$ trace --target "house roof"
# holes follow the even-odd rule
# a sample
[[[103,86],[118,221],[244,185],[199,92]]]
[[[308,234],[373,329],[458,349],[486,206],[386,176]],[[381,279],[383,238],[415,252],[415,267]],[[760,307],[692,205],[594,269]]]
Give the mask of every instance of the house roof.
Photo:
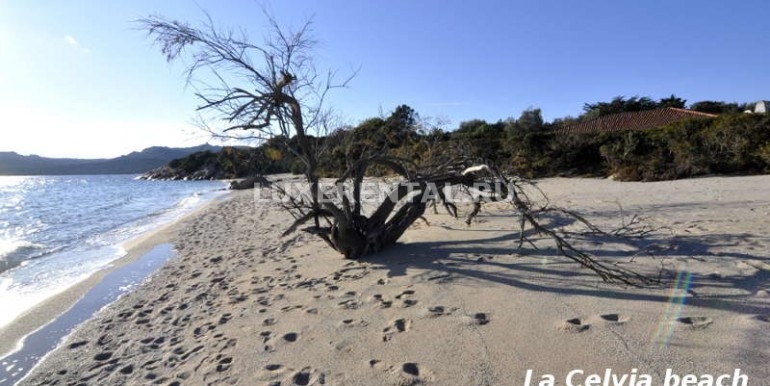
[[[656,128],[687,119],[701,119],[718,117],[717,115],[676,108],[669,107],[660,109],[619,113],[601,117],[556,129],[556,132],[560,134],[578,134],[602,132],[609,132],[625,130],[646,130]]]

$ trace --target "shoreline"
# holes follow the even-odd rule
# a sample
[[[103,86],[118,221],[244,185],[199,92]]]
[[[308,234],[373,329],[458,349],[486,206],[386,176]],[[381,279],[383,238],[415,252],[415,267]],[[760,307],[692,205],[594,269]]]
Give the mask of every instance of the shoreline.
[[[69,309],[90,290],[112,272],[137,260],[157,245],[173,242],[176,234],[184,225],[184,223],[221,200],[227,199],[228,193],[220,196],[215,196],[190,212],[148,231],[138,235],[119,244],[126,251],[125,255],[113,261],[106,267],[95,272],[72,286],[36,305],[19,316],[6,326],[0,328],[0,357],[5,357],[18,349],[22,339],[50,323]]]
[[[770,228],[770,176],[734,179],[721,177],[680,182],[628,183],[594,179],[548,179],[537,182],[554,204],[576,210],[607,230],[621,223],[617,204],[622,204],[627,217],[638,214],[659,231],[645,239],[618,240],[590,238],[577,245],[597,256],[645,272],[664,272],[671,280],[666,288],[626,288],[608,285],[558,255],[544,240],[533,235],[536,248],[514,249],[516,223],[502,207],[483,211],[471,227],[447,215],[426,213],[429,222],[415,222],[398,244],[381,253],[356,261],[345,260],[311,235],[301,232],[280,236],[292,219],[275,205],[254,205],[252,192],[237,192],[186,222],[176,241],[177,254],[149,279],[79,327],[22,382],[23,386],[44,383],[209,385],[401,385],[410,384],[465,385],[471,384],[522,385],[528,373],[537,383],[546,373],[562,381],[570,374],[647,374],[659,385],[668,371],[680,375],[733,374],[739,367],[752,383],[770,378],[767,329],[770,324],[770,257],[766,249],[770,236],[761,232]]]
[[[158,245],[135,261],[124,265],[107,274],[98,284],[92,288],[70,308],[42,327],[23,338],[24,342],[20,349],[3,358],[0,370],[0,384],[13,383],[21,380],[41,361],[51,352],[78,326],[95,316],[101,309],[106,307],[128,291],[147,277],[162,264],[174,256],[173,247],[167,243]]]

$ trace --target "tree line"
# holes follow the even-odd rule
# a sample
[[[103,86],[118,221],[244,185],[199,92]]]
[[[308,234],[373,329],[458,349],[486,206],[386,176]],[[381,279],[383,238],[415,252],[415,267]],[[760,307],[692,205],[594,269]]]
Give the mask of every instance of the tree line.
[[[583,114],[576,118],[568,117],[545,122],[541,110],[536,108],[524,110],[519,117],[491,122],[479,119],[462,122],[454,130],[446,130],[420,118],[419,114],[408,105],[399,105],[387,116],[367,119],[352,127],[343,127],[316,139],[326,150],[318,157],[318,174],[324,177],[339,176],[349,165],[349,160],[382,153],[405,159],[424,160],[454,154],[463,154],[498,166],[502,171],[530,178],[561,176],[615,177],[622,180],[652,181],[684,178],[712,174],[753,174],[770,172],[770,121],[766,114],[743,114],[750,105],[717,101],[701,101],[688,106],[690,110],[718,114],[716,118],[683,121],[649,130],[578,134],[557,133],[554,129],[586,120],[623,112],[648,110],[666,107],[684,108],[686,101],[673,95],[656,101],[647,97],[617,97],[608,102],[585,103]],[[244,177],[257,174],[290,173],[302,174],[304,165],[289,149],[297,138],[272,137],[257,147],[227,147],[220,152],[198,153],[173,162],[171,166],[183,168],[190,175],[205,165],[223,171],[218,176],[226,178]],[[387,167],[374,167],[369,170],[370,175],[384,175],[388,173]]]

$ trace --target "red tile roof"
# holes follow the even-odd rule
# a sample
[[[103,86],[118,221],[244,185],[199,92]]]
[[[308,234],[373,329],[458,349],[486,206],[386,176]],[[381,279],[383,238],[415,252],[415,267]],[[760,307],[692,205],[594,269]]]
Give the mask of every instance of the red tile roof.
[[[646,130],[656,128],[687,119],[698,119],[713,118],[717,115],[688,110],[669,107],[660,109],[613,114],[555,129],[558,134],[578,134],[602,132],[608,132],[624,130]]]

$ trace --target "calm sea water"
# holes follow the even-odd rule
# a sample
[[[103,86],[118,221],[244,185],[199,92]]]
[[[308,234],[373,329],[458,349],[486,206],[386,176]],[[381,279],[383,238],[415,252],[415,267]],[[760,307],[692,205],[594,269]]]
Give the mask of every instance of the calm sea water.
[[[4,326],[28,309],[82,280],[126,254],[119,244],[181,216],[203,203],[223,193],[225,186],[222,182],[206,181],[148,181],[136,180],[130,175],[107,176],[34,176],[28,177],[0,176],[0,311],[0,327]]]

